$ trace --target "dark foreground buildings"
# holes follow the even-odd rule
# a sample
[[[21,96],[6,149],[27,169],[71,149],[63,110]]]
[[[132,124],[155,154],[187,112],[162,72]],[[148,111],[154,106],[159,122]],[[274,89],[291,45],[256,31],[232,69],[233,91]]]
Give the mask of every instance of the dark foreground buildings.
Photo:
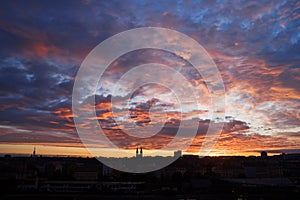
[[[14,157],[6,156],[0,158],[0,185],[1,199],[112,199],[233,199],[237,200],[248,199],[300,199],[300,154],[292,154],[276,156],[268,156],[264,154],[260,157],[210,157],[200,158],[196,156],[181,156],[177,161],[165,168],[154,172],[142,174],[134,174],[117,171],[103,165],[94,158],[48,157]],[[154,158],[144,157],[141,159],[152,159]]]

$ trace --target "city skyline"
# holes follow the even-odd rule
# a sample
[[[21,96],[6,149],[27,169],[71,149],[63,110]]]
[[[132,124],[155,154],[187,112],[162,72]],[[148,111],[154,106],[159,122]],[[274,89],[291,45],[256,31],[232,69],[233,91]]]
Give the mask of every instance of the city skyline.
[[[126,30],[144,27],[163,27],[184,33],[202,45],[214,61],[219,70],[225,86],[226,98],[225,118],[221,121],[224,125],[221,133],[209,156],[238,155],[244,156],[259,155],[261,151],[267,151],[270,155],[284,153],[300,153],[300,26],[299,1],[272,2],[224,1],[152,1],[73,1],[65,4],[51,1],[37,2],[8,1],[2,3],[0,15],[0,102],[0,154],[31,154],[34,145],[39,155],[91,156],[85,148],[77,134],[72,111],[72,94],[74,81],[80,65],[91,50],[105,39]],[[129,154],[134,156],[136,147],[143,146],[143,155],[153,154],[176,137],[176,131],[182,122],[186,122],[183,128],[185,135],[169,152],[159,151],[157,155],[171,155],[179,149],[189,154],[199,154],[203,140],[210,123],[219,124],[218,117],[211,118],[212,103],[209,101],[211,96],[203,79],[186,60],[189,55],[178,56],[161,50],[147,49],[136,51],[123,55],[112,63],[104,74],[106,78],[97,86],[95,107],[98,120],[107,136],[121,149],[125,149]],[[157,84],[150,84],[137,88],[129,102],[122,102],[129,95],[130,83],[119,88],[115,107],[120,111],[115,115],[112,111],[111,99],[113,85],[132,67],[146,63],[157,63],[167,65],[180,73],[199,89],[195,94],[201,106],[196,108],[187,103],[179,106],[176,98],[169,89]],[[165,124],[157,136],[139,140],[135,138],[129,140],[121,130],[132,120],[139,127],[154,126],[164,120]],[[190,129],[189,125],[196,122],[200,125],[189,149],[180,149],[189,139]],[[101,152],[108,156],[119,156],[118,151],[107,146],[100,146]],[[162,77],[168,78],[171,74],[161,73]],[[88,127],[90,122],[86,121],[81,126]],[[87,102],[93,96],[83,96]],[[124,122],[120,125],[116,124],[115,119]],[[158,112],[148,113],[153,110]]]

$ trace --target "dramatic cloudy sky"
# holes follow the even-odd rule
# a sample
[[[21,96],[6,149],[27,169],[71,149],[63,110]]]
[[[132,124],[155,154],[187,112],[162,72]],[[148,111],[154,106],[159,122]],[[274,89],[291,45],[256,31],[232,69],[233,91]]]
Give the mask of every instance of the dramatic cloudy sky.
[[[226,106],[224,128],[210,155],[247,155],[266,150],[273,153],[284,152],[300,152],[300,1],[228,1],[224,0],[190,1],[84,1],[6,1],[1,3],[0,14],[0,153],[30,153],[34,146],[38,146],[38,153],[49,154],[87,155],[75,128],[72,110],[72,93],[74,81],[79,67],[89,52],[101,42],[109,37],[125,30],[142,27],[163,27],[182,32],[200,43],[210,55],[218,67],[226,89]],[[193,153],[198,152],[209,123],[220,123],[209,118],[210,107],[208,90],[202,78],[184,59],[171,53],[152,49],[146,49],[132,52],[120,57],[111,64],[105,73],[103,84],[98,87],[96,101],[97,118],[108,138],[121,149],[133,149],[138,145],[143,145],[146,150],[159,149],[172,140],[181,121],[189,124],[196,120],[199,125],[197,134],[188,151]],[[128,107],[119,108],[119,120],[123,119],[124,125],[117,126],[111,110],[111,88],[120,78],[126,72],[134,66],[150,62],[168,65],[190,80],[191,84],[199,88],[200,109],[187,106],[180,113],[176,106],[176,102],[168,89],[160,85],[150,84],[137,88],[128,105],[121,101],[127,96],[127,85],[123,85],[117,97],[117,102]],[[166,119],[165,127],[156,136],[139,139],[130,137],[123,133],[122,129],[127,120],[133,120],[138,127],[146,127],[154,124],[162,118]],[[155,115],[150,118],[149,111],[152,107],[164,109],[165,115]],[[170,79],[169,74],[162,74],[166,79]],[[180,140],[184,143],[189,139],[184,137]],[[80,125],[88,127],[89,121]],[[126,113],[131,117],[127,119],[123,117]],[[189,125],[183,128],[189,133]]]

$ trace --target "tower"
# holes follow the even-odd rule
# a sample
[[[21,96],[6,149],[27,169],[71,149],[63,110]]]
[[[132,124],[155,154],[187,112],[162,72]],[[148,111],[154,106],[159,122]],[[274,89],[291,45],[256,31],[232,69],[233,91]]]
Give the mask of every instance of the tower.
[[[136,149],[136,158],[142,158],[143,156],[143,151],[142,147],[139,148],[138,146]]]
[[[35,146],[33,152],[32,157],[36,157],[36,148]]]

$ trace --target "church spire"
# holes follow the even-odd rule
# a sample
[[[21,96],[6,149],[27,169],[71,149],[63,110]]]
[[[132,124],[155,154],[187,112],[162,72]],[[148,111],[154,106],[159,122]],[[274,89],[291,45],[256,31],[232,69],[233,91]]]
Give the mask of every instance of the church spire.
[[[137,145],[136,152],[136,158],[142,158],[143,156],[143,151],[142,147],[138,147]]]
[[[36,148],[35,146],[33,152],[32,156],[35,157],[36,157]]]

